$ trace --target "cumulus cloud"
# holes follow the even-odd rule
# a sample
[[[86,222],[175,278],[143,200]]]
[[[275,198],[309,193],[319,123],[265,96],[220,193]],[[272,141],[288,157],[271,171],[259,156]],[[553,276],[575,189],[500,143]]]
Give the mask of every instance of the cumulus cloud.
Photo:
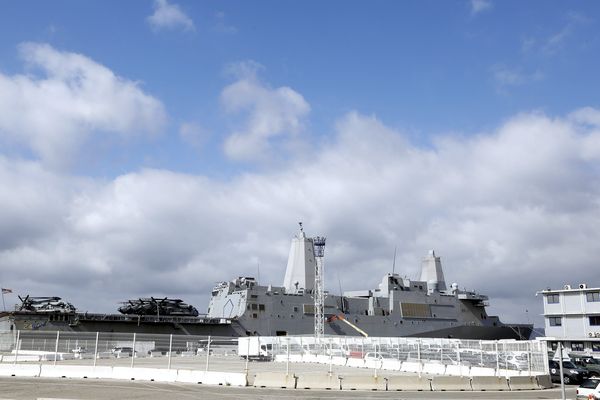
[[[161,170],[144,170],[123,175],[111,181],[84,181],[47,172],[37,163],[0,159],[0,176],[6,184],[0,190],[0,218],[8,222],[0,225],[0,261],[3,284],[23,293],[63,295],[84,310],[113,311],[117,301],[132,297],[163,294],[181,297],[205,309],[212,284],[241,275],[254,275],[259,262],[263,283],[282,283],[290,237],[296,232],[296,221],[304,221],[307,233],[327,235],[326,287],[336,293],[338,274],[344,290],[375,287],[380,277],[391,269],[394,247],[398,248],[396,272],[418,279],[420,258],[432,247],[442,258],[447,281],[491,295],[492,309],[506,320],[526,322],[525,308],[540,324],[541,302],[534,291],[547,287],[562,287],[564,283],[600,282],[600,275],[593,266],[599,258],[600,224],[600,130],[593,122],[599,110],[584,108],[564,117],[552,117],[539,113],[525,113],[512,117],[492,131],[473,136],[442,136],[425,148],[413,144],[401,133],[374,117],[352,112],[339,119],[329,145],[314,151],[309,161],[296,159],[275,171],[240,175],[225,181]],[[86,294],[101,290],[102,296],[91,299]]]
[[[27,43],[20,45],[20,54],[30,70],[28,74],[9,76],[0,72],[0,136],[28,147],[49,165],[61,167],[68,164],[74,152],[89,135],[96,132],[132,135],[158,132],[165,123],[165,111],[160,101],[141,90],[138,83],[119,77],[108,68],[80,54],[60,51],[46,44]]]
[[[476,15],[480,13],[491,9],[493,5],[491,1],[492,0],[471,0],[470,3],[471,14]]]
[[[227,86],[221,93],[221,102],[226,112],[230,114],[243,114],[246,118],[238,129],[234,130],[225,141],[224,149],[227,156],[234,160],[245,161],[254,161],[268,159],[271,155],[271,150],[273,138],[292,135],[301,131],[305,119],[311,108],[301,94],[288,87],[272,88],[258,79],[257,72],[261,67],[258,63],[249,62],[234,65],[228,69],[237,75],[237,81]]]
[[[194,31],[195,27],[193,20],[181,10],[177,4],[172,4],[165,0],[155,0],[154,5],[154,13],[147,18],[148,23],[152,26],[152,28],[157,30],[164,29],[180,29]]]

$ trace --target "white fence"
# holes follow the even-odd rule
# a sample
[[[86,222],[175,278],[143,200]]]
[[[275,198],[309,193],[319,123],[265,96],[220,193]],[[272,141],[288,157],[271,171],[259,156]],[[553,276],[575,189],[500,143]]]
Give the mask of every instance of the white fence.
[[[492,375],[503,376],[548,374],[548,359],[546,343],[538,341],[490,341],[422,338],[370,338],[329,336],[317,343],[313,337],[259,337],[239,338],[238,354],[261,358],[270,358],[282,362],[311,362],[367,368],[393,370],[411,372],[456,375]]]
[[[327,336],[317,343],[313,337],[298,336],[237,338],[204,336],[141,334],[98,332],[18,331],[0,332],[0,363],[62,363],[95,366],[153,367],[170,369],[185,368],[208,371],[248,372],[248,358],[264,359],[287,363],[286,371],[291,363],[311,363],[329,364],[329,370],[333,366],[362,368],[404,372],[412,372],[420,374],[473,376],[480,375],[510,376],[521,375],[531,376],[548,373],[548,356],[546,343],[538,341],[490,341],[414,338],[368,338],[341,336]]]

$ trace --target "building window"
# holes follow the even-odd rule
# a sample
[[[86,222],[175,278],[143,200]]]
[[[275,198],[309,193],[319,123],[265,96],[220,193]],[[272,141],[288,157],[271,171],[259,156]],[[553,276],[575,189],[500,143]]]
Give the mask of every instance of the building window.
[[[600,343],[596,342],[592,342],[592,351],[595,352],[600,352]]]
[[[554,304],[559,303],[559,294],[550,294],[546,296],[548,305],[549,304]]]
[[[589,322],[590,326],[600,326],[600,316],[590,316],[589,318]]]
[[[600,302],[600,292],[588,292],[587,294],[586,292],[587,302]]]
[[[549,317],[549,325],[552,326],[560,326],[562,325],[561,321],[561,317]]]
[[[584,346],[583,342],[571,342],[571,350],[576,351],[582,351],[584,350]]]
[[[552,351],[556,351],[558,347],[558,342],[551,342],[550,345],[551,345],[551,349]]]

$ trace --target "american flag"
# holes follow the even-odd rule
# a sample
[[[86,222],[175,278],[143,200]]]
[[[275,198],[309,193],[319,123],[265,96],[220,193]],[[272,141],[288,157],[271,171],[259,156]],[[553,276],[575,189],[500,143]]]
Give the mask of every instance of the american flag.
[[[1,288],[2,294],[8,294],[13,292],[12,289],[5,288]]]

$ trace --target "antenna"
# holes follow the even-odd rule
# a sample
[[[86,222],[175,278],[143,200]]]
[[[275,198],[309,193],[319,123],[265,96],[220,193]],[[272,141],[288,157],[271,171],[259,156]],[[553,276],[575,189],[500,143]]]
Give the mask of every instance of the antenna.
[[[257,284],[260,284],[260,264],[261,263],[257,262]]]
[[[394,275],[395,271],[396,255],[397,249],[397,245],[394,250],[393,263],[392,275]]]

